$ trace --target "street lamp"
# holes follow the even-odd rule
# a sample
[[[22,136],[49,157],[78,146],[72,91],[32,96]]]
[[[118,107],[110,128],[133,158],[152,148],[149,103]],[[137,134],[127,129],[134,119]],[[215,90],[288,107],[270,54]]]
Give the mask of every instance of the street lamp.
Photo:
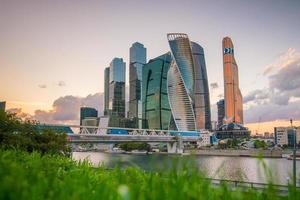
[[[293,156],[293,184],[296,188],[296,130],[294,128],[292,122],[293,124],[293,120],[291,118],[290,120],[291,126],[294,133],[294,141]]]

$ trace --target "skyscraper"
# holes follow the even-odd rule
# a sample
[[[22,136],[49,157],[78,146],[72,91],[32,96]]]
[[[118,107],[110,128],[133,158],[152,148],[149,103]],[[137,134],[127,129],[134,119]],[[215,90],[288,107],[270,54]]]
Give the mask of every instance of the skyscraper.
[[[104,76],[104,115],[108,115],[109,111],[109,86],[110,80],[109,82],[110,74],[110,69],[108,66],[106,69],[105,67]]]
[[[223,37],[223,63],[224,79],[224,83],[225,105],[225,121],[227,124],[232,122],[235,123],[243,124],[243,110],[242,95],[239,86],[238,67],[235,60],[234,55],[234,47],[232,42],[230,38],[229,37],[225,37],[224,39]]]
[[[192,52],[190,41],[186,34],[178,33],[171,33],[167,35],[173,59],[169,70],[167,76],[167,89],[169,101],[172,113],[176,126],[179,131],[193,131],[197,129],[195,114],[194,109],[194,95],[195,73]]]
[[[222,99],[217,102],[218,118],[218,124],[217,126],[218,128],[222,126],[223,125],[223,121],[225,116],[225,104],[224,99]]]
[[[143,67],[146,63],[146,49],[143,44],[136,42],[131,46],[130,51],[129,72],[129,104],[129,108],[128,117],[137,119],[137,122],[136,127],[142,128],[142,75],[142,71]]]
[[[172,55],[173,60],[167,76],[168,90],[168,96],[174,122],[178,130],[192,130],[211,129],[211,121],[210,102],[206,67],[203,48],[198,44],[194,42],[191,42],[186,34],[178,33],[171,33],[167,35]]]
[[[0,102],[0,110],[1,110],[5,111],[6,107],[6,102],[4,101],[2,102]]]
[[[203,48],[198,44],[194,42],[191,42],[192,52],[193,57],[195,81],[194,90],[194,107],[196,118],[196,126],[198,130],[203,129],[211,129],[211,119],[210,102],[209,91],[207,73]]]
[[[125,79],[126,69],[126,63],[122,61],[124,60],[121,58],[115,58],[111,61],[109,71],[109,90],[108,105],[109,115],[112,115],[125,118],[125,83],[126,77]]]
[[[143,110],[143,128],[147,129],[168,130],[170,125],[171,117],[171,112],[168,99],[167,88],[167,73],[169,69],[172,58],[170,53],[167,53],[160,56],[150,60],[143,68],[143,81],[142,88]]]
[[[84,124],[83,123],[83,121],[85,118],[94,117],[92,118],[97,118],[98,116],[98,112],[95,108],[89,107],[81,107],[80,110],[80,125]]]

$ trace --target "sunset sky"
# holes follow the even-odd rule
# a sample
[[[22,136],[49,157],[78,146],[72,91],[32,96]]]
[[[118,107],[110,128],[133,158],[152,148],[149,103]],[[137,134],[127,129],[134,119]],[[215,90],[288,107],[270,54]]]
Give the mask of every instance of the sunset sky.
[[[273,126],[286,125],[289,117],[300,121],[300,0],[269,0],[245,1],[236,0],[220,1],[204,1],[194,0],[182,1],[168,0],[160,1],[110,0],[104,1],[92,0],[0,0],[0,101],[7,101],[7,109],[12,109],[24,115],[30,115],[42,122],[53,123],[75,123],[78,119],[80,106],[94,106],[103,111],[104,69],[114,57],[121,57],[126,61],[128,71],[129,49],[132,43],[137,41],[143,43],[147,49],[147,60],[163,54],[169,50],[166,34],[170,32],[180,32],[187,33],[192,41],[197,42],[204,47],[209,82],[213,121],[217,118],[216,103],[223,95],[222,37],[228,36],[232,38],[235,48],[235,56],[239,69],[240,88],[244,97],[244,116],[246,123],[262,122],[248,125],[254,131],[272,131]],[[295,125],[300,125],[298,121]]]

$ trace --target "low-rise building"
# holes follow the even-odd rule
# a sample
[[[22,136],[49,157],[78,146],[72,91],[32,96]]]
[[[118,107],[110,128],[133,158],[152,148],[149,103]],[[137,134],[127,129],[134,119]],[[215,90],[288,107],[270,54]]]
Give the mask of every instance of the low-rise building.
[[[208,131],[205,131],[201,132],[201,136],[200,134],[201,140],[198,142],[197,143],[198,147],[202,147],[209,146],[215,144],[216,144],[217,140],[217,139],[214,133]]]
[[[294,127],[296,128],[288,127],[274,127],[274,133],[275,135],[274,140],[275,144],[282,146],[284,145],[293,146],[294,144],[294,135],[296,131],[296,143],[298,144],[300,141],[300,127]]]

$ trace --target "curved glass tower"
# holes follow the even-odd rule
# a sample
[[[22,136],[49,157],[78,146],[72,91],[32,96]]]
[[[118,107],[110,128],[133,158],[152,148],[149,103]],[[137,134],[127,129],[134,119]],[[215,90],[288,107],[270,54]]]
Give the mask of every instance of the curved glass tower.
[[[195,82],[194,69],[194,63],[193,59],[191,46],[189,38],[186,34],[176,33],[171,33],[167,35],[173,59],[169,70],[167,76],[167,88],[168,96],[172,114],[177,128],[180,131],[193,131],[197,129],[195,115],[193,106],[194,104],[194,86]]]
[[[232,41],[229,37],[225,37],[223,40],[223,62],[224,78],[224,82],[225,104],[225,117],[224,121],[226,124],[231,123],[238,123],[243,124],[243,109],[242,96],[241,92],[239,88],[238,67],[235,60],[234,55],[234,47]]]
[[[172,116],[169,104],[167,90],[167,75],[170,65],[172,58],[169,52],[158,57],[151,59],[143,68],[142,98],[143,102],[143,128],[147,129],[166,130],[170,129],[169,124],[170,126],[171,116]]]

